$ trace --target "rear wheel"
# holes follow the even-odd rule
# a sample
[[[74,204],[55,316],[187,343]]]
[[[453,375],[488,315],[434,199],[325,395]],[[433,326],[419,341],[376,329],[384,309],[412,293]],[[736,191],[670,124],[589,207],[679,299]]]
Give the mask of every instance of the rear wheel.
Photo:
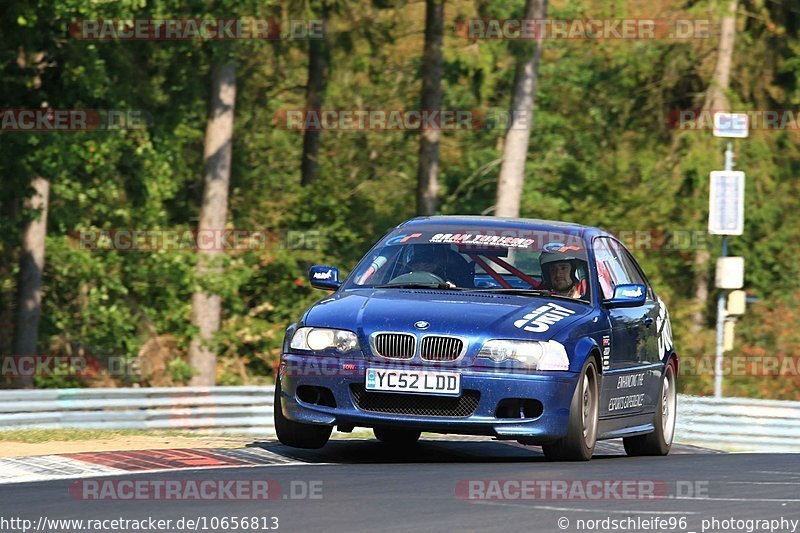
[[[663,456],[669,454],[674,434],[677,402],[676,375],[673,363],[669,363],[665,369],[664,376],[662,380],[661,395],[654,419],[655,431],[646,435],[623,438],[623,444],[628,456]]]
[[[381,427],[377,427],[373,429],[375,437],[381,442],[394,445],[408,445],[416,443],[421,436],[421,432],[417,430]]]
[[[323,447],[328,441],[332,432],[332,426],[306,424],[293,421],[285,417],[282,411],[282,399],[280,379],[276,380],[274,407],[274,418],[275,428],[278,440],[285,445],[297,448],[312,449],[318,449]]]
[[[570,405],[570,410],[567,435],[557,441],[541,446],[547,460],[584,461],[591,459],[596,444],[599,410],[599,382],[596,364],[592,357],[584,365]]]

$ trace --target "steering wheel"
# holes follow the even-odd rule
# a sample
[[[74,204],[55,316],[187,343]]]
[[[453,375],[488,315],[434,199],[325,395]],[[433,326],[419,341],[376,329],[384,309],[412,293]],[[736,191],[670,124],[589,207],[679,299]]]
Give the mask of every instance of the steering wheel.
[[[415,283],[437,285],[444,284],[445,280],[441,277],[433,273],[425,271],[421,271],[419,272],[412,272],[400,275],[394,278],[388,282],[389,285]]]

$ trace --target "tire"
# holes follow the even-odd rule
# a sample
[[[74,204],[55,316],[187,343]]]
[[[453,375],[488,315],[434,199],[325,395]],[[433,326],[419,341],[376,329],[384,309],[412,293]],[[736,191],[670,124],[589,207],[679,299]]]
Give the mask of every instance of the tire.
[[[292,421],[285,417],[282,411],[282,400],[280,379],[278,379],[275,386],[274,417],[275,428],[278,440],[283,444],[291,447],[307,449],[318,449],[323,447],[328,441],[332,432],[333,426],[308,424]]]
[[[419,440],[421,433],[419,430],[382,427],[377,427],[373,429],[375,437],[380,441],[387,444],[396,445],[410,445],[414,444]]]
[[[672,443],[677,412],[676,392],[677,378],[675,370],[675,365],[670,362],[666,366],[662,381],[660,397],[654,419],[655,430],[649,434],[624,438],[622,439],[627,456],[664,456],[669,453]]]
[[[599,413],[599,379],[595,359],[590,357],[584,365],[571,402],[567,435],[551,443],[542,446],[545,457],[551,461],[586,461],[591,459],[596,444]]]

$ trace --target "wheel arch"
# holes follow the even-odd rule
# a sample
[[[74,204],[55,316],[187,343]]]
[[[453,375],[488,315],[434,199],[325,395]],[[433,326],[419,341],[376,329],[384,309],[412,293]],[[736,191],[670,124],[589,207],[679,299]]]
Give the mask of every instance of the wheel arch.
[[[668,365],[673,364],[676,377],[679,375],[680,364],[679,357],[676,351],[670,350],[664,358],[664,366],[665,370]]]
[[[594,358],[597,369],[598,375],[603,373],[601,349],[597,342],[592,337],[583,337],[575,345],[573,360],[570,366],[572,371],[579,372],[589,357]]]

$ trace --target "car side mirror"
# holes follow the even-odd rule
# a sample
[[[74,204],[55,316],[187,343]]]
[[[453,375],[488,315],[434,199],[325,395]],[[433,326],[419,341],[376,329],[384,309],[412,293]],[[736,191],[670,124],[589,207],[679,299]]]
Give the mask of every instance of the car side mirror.
[[[336,290],[341,286],[341,282],[339,278],[339,270],[335,267],[320,265],[315,265],[310,268],[309,273],[309,280],[312,287],[320,289],[331,290]]]
[[[620,284],[615,287],[613,297],[603,302],[607,308],[619,308],[638,307],[644,305],[646,298],[646,286],[641,284]]]

